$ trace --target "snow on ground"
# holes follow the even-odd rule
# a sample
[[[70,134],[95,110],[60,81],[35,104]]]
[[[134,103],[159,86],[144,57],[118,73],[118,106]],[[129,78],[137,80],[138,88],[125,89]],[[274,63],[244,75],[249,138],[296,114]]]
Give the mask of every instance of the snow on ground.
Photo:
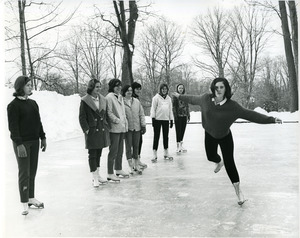
[[[39,105],[42,121],[47,138],[54,141],[58,141],[76,137],[76,136],[80,136],[82,132],[79,123],[78,117],[79,113],[80,97],[79,95],[64,96],[55,92],[43,91],[34,91],[32,96],[30,98],[37,101],[38,105]],[[299,117],[298,111],[294,113],[286,112],[272,112],[268,113],[261,108],[257,108],[254,110],[263,114],[272,116],[277,117],[281,119],[285,122],[298,121]],[[13,95],[14,90],[9,88],[5,88],[5,100],[4,107],[13,99],[12,93]],[[190,122],[193,123],[201,122],[201,112],[194,112],[194,110],[191,114],[191,118]],[[151,124],[151,118],[146,116],[146,122]],[[6,138],[9,138],[9,133],[6,129]],[[237,121],[243,121],[245,120],[239,119]],[[5,119],[6,127],[7,128],[7,122]]]

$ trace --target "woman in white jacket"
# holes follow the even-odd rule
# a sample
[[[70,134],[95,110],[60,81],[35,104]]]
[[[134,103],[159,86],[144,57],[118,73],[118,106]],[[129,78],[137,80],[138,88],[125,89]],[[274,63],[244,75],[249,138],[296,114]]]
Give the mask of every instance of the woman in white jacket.
[[[139,100],[133,97],[132,96],[132,87],[129,85],[125,85],[122,89],[122,95],[124,98],[125,110],[126,116],[128,123],[128,130],[125,134],[126,155],[130,169],[131,169],[131,175],[135,171],[142,175],[142,170],[140,167],[138,157],[139,145],[141,134],[142,133],[143,135],[146,131],[146,127],[144,111]]]
[[[122,86],[121,80],[117,79],[113,79],[109,81],[109,92],[106,97],[107,101],[107,109],[108,121],[110,125],[110,138],[111,144],[109,147],[108,159],[107,161],[108,173],[107,180],[120,181],[119,178],[114,175],[114,170],[115,168],[116,176],[129,177],[129,174],[125,173],[122,169],[122,159],[123,153],[124,137],[128,127],[125,111],[125,108],[123,98],[120,94]]]
[[[154,130],[153,149],[153,159],[151,160],[153,163],[157,162],[157,152],[159,141],[161,127],[162,127],[163,135],[164,157],[166,159],[172,160],[173,158],[169,156],[168,149],[169,139],[168,134],[169,136],[169,124],[171,129],[173,126],[173,122],[174,118],[172,108],[172,101],[168,94],[169,89],[167,84],[164,83],[160,85],[159,92],[154,96],[152,100],[151,111],[152,125]]]

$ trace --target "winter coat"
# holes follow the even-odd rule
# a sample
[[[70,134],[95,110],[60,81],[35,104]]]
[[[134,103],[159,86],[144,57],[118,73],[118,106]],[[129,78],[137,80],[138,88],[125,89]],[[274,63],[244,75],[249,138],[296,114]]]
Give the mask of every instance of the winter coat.
[[[113,133],[124,133],[128,131],[128,124],[125,112],[125,107],[123,97],[119,94],[117,99],[116,95],[112,92],[111,92],[106,95],[107,102],[107,108],[108,122],[110,126],[110,132]]]
[[[162,97],[160,94],[156,94],[153,98],[152,101],[151,110],[150,114],[151,118],[155,118],[157,120],[174,120],[174,117],[172,107],[172,101],[171,99],[167,94],[166,98]]]
[[[93,100],[91,95],[87,94],[81,100],[79,117],[79,121],[82,129],[85,135],[85,141],[86,149],[100,149],[106,147],[110,145],[109,130],[109,126],[107,120],[107,103],[106,98],[99,94],[99,110]],[[88,131],[88,134],[85,132]]]
[[[124,98],[125,111],[127,120],[128,122],[128,130],[133,131],[140,131],[141,129],[141,127],[146,127],[144,111],[140,102],[138,99],[132,97],[130,100],[130,102]]]

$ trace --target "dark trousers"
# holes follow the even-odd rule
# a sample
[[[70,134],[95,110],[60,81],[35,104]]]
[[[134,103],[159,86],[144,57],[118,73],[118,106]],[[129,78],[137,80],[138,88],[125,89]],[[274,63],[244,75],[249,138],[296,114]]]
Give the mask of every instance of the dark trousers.
[[[239,175],[237,169],[235,165],[233,153],[234,149],[234,145],[231,131],[226,137],[219,139],[214,138],[209,134],[205,131],[205,145],[206,153],[208,160],[213,162],[218,163],[222,160],[221,159],[217,152],[218,145],[220,145],[221,150],[226,171],[232,183],[239,182]]]
[[[143,141],[143,137],[142,133],[140,133],[140,137],[138,151],[138,155],[142,154],[141,153],[141,150]]]
[[[129,131],[125,133],[125,137],[126,153],[127,160],[130,159],[138,159],[138,151],[140,136],[140,131],[130,131],[129,129]]]
[[[177,142],[179,142],[183,141],[184,134],[186,129],[187,122],[187,118],[186,116],[184,117],[178,117],[175,119],[175,123],[176,137]]]
[[[112,174],[115,172],[112,170],[122,170],[122,161],[124,142],[124,133],[110,133],[110,139],[111,143],[109,147],[108,160],[107,162],[108,174]]]
[[[94,172],[96,171],[99,166],[100,168],[100,158],[102,154],[102,149],[88,149],[88,156],[89,154],[88,158],[90,170],[90,172]]]
[[[39,140],[36,140],[32,141],[27,141],[22,144],[26,147],[27,157],[18,157],[17,151],[17,147],[16,143],[13,142],[13,146],[17,161],[18,165],[18,181],[19,187],[20,199],[22,203],[28,202],[29,198],[34,198],[35,194],[35,179],[38,165],[39,145]]]
[[[163,136],[163,143],[164,149],[168,149],[168,145],[169,139],[168,134],[169,136],[169,121],[163,120],[155,120],[153,125],[154,133],[153,146],[153,150],[157,150],[159,142],[161,128],[162,126]]]

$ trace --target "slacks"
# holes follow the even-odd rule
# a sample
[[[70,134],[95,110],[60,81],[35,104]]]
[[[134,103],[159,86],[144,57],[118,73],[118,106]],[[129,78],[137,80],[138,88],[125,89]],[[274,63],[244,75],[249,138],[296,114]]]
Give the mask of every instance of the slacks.
[[[183,141],[184,134],[186,129],[187,122],[187,118],[186,116],[184,117],[177,117],[177,119],[175,119],[175,123],[176,137],[176,141],[179,142]]]
[[[20,199],[22,203],[28,202],[29,198],[34,198],[35,194],[35,179],[37,171],[38,166],[39,144],[40,146],[39,140],[35,140],[33,141],[29,141],[23,142],[24,147],[25,146],[27,154],[27,157],[18,157],[17,151],[17,147],[16,143],[13,142],[13,146],[17,161],[18,165],[18,180]]]
[[[130,131],[129,129],[129,131],[125,133],[125,140],[126,152],[126,156],[127,160],[130,159],[138,159],[138,153],[140,138],[140,131]]]
[[[159,141],[161,128],[162,126],[163,136],[163,143],[164,149],[168,149],[169,137],[168,138],[169,132],[169,121],[167,120],[155,120],[153,125],[154,133],[153,146],[153,150],[157,150],[158,148]]]
[[[205,147],[206,153],[208,160],[213,162],[218,163],[221,161],[221,157],[217,154],[217,149],[219,144],[220,146],[226,171],[232,183],[239,182],[239,175],[237,169],[235,165],[233,153],[234,149],[234,145],[231,131],[226,137],[219,139],[212,137],[209,133],[205,132]]]
[[[90,172],[94,172],[96,171],[99,166],[100,168],[100,158],[102,154],[102,149],[88,149],[88,154],[89,154],[88,158],[90,170]]]
[[[110,133],[110,139],[111,143],[109,147],[108,159],[107,164],[108,174],[112,174],[115,172],[112,170],[122,170],[122,161],[124,142],[124,134],[126,133]]]

